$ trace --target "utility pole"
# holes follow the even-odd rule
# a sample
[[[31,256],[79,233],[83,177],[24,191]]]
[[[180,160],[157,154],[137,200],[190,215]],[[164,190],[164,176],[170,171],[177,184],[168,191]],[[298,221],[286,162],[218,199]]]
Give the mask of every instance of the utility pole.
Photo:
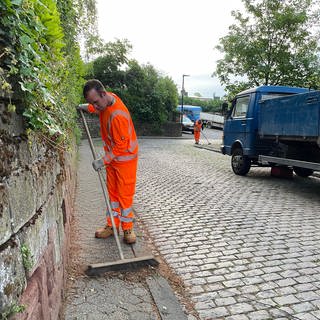
[[[183,113],[184,109],[183,111],[184,95],[184,78],[189,76],[191,75],[183,74],[182,79],[182,83],[181,98],[181,125],[183,121]]]

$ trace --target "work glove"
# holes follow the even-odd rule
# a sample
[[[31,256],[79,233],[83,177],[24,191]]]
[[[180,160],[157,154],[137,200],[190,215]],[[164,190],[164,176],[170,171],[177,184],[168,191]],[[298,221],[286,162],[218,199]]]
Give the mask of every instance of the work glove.
[[[92,165],[95,171],[97,171],[101,169],[103,166],[104,168],[104,162],[103,158],[101,158],[94,160],[92,163]]]
[[[82,110],[87,112],[88,110],[89,103],[88,105],[88,103],[86,104],[80,104],[76,107],[77,111]]]

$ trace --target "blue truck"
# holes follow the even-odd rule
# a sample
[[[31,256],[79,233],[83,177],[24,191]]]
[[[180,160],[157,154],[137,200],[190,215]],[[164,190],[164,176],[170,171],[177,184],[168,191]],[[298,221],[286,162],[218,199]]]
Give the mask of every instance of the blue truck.
[[[246,175],[252,166],[284,166],[292,168],[297,175],[307,177],[320,169],[320,91],[311,91],[305,88],[278,86],[262,86],[244,91],[236,96],[232,103],[232,107],[225,122],[221,152],[231,156],[231,167],[236,175]]]

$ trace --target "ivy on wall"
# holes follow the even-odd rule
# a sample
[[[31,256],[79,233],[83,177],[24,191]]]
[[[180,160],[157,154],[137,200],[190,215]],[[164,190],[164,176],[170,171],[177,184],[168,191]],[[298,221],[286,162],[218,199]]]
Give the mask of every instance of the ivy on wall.
[[[0,5],[0,89],[23,99],[25,106],[24,113],[30,130],[36,131],[43,138],[48,139],[56,145],[62,145],[72,139],[76,119],[75,106],[81,100],[81,89],[84,81],[82,77],[84,68],[77,39],[79,32],[78,27],[82,13],[76,9],[87,5],[84,0],[73,1],[69,0],[1,0]],[[12,112],[15,106],[10,102],[9,108]],[[91,0],[89,5],[94,6],[96,2]]]

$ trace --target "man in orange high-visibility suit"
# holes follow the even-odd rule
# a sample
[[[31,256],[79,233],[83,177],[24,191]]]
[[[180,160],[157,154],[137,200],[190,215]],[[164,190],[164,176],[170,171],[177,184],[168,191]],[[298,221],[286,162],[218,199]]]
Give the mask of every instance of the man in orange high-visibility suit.
[[[202,127],[202,123],[200,119],[196,121],[194,127],[194,134],[195,144],[199,144],[200,136],[200,132]]]
[[[105,155],[101,158],[93,161],[92,165],[96,171],[106,166],[107,176],[107,187],[111,203],[112,211],[116,225],[118,234],[120,223],[124,233],[124,241],[129,244],[136,242],[136,236],[133,229],[133,222],[134,214],[132,209],[133,199],[135,192],[136,177],[138,157],[138,143],[133,123],[129,111],[118,96],[110,92],[106,92],[104,87],[100,81],[94,79],[86,82],[83,91],[83,95],[90,106],[80,105],[80,108],[91,113],[98,113],[100,120],[100,131],[104,146]],[[105,226],[96,230],[95,237],[100,238],[106,238],[113,235],[113,230],[110,217],[108,217],[107,222]]]

